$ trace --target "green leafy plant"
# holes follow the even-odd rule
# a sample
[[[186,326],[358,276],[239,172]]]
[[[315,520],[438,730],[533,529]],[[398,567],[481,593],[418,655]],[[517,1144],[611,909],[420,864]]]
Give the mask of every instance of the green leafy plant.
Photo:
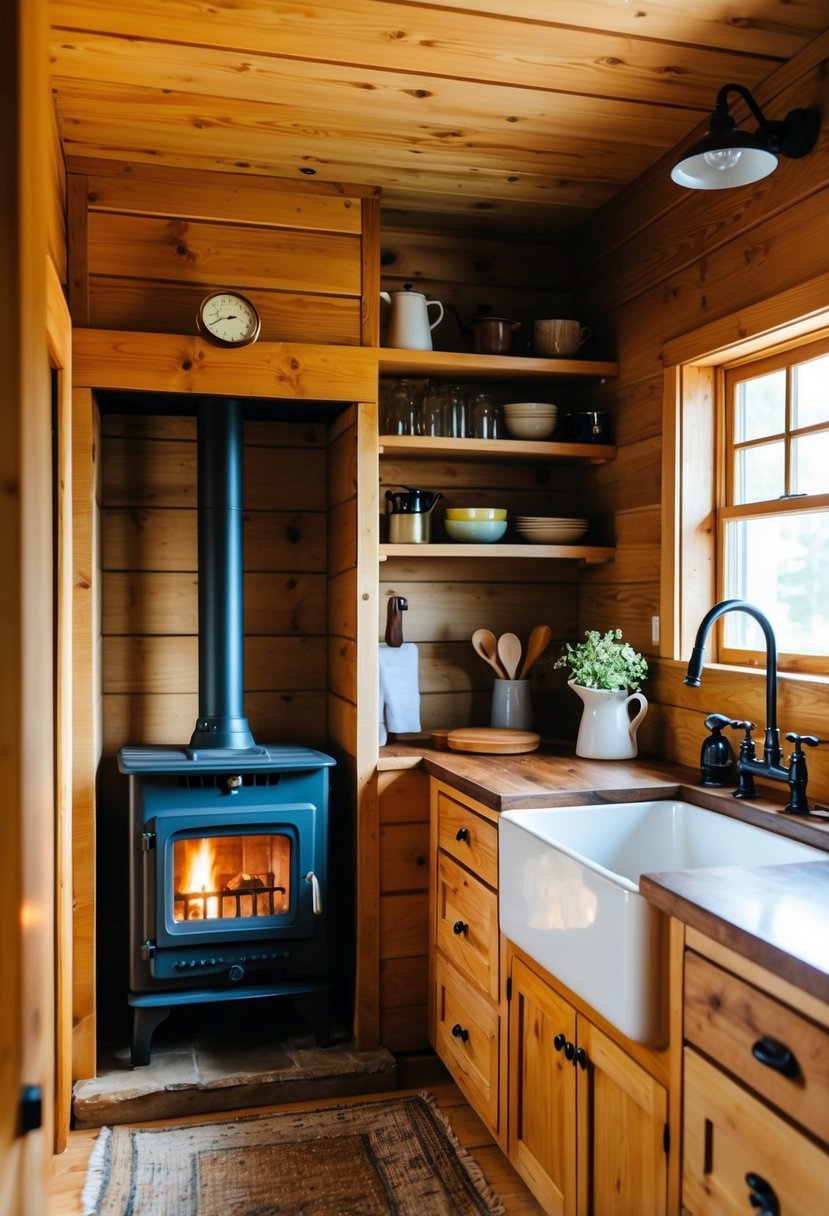
[[[637,691],[648,670],[647,661],[627,643],[622,641],[622,630],[614,629],[602,635],[597,631],[586,631],[584,641],[572,646],[567,642],[564,653],[554,663],[555,668],[570,667],[572,681],[581,686],[594,689],[611,690],[625,689]]]

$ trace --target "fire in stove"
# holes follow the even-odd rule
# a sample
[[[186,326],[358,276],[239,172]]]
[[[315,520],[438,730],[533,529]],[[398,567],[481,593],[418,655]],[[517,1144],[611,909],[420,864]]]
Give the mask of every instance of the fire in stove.
[[[173,912],[175,921],[201,920],[282,915],[290,908],[290,841],[286,836],[269,834],[188,838],[176,841],[174,851],[174,885]]]

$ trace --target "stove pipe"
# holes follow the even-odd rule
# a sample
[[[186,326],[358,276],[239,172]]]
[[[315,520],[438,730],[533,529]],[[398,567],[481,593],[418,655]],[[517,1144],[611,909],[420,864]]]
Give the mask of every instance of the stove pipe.
[[[199,403],[197,416],[198,488],[198,546],[199,700],[198,717],[189,747],[246,749],[256,747],[244,712],[243,585],[243,414],[240,400],[204,400]]]

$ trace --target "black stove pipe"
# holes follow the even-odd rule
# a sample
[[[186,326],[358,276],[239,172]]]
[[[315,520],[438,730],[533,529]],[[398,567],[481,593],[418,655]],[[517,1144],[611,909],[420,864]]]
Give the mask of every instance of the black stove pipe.
[[[205,399],[198,404],[197,418],[198,484],[198,549],[199,697],[198,720],[189,744],[191,748],[252,749],[255,745],[244,711],[243,530],[243,412],[240,400]]]

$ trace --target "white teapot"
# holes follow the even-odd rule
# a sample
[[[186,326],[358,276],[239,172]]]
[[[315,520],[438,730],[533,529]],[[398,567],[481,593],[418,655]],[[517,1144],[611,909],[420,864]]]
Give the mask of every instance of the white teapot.
[[[425,295],[412,291],[412,283],[406,283],[403,291],[390,292],[380,291],[380,298],[392,306],[387,335],[387,345],[393,347],[422,350],[429,350],[433,348],[431,331],[443,319],[444,311],[442,303],[437,300],[427,300]],[[433,306],[439,313],[434,320],[430,322],[429,311]]]

